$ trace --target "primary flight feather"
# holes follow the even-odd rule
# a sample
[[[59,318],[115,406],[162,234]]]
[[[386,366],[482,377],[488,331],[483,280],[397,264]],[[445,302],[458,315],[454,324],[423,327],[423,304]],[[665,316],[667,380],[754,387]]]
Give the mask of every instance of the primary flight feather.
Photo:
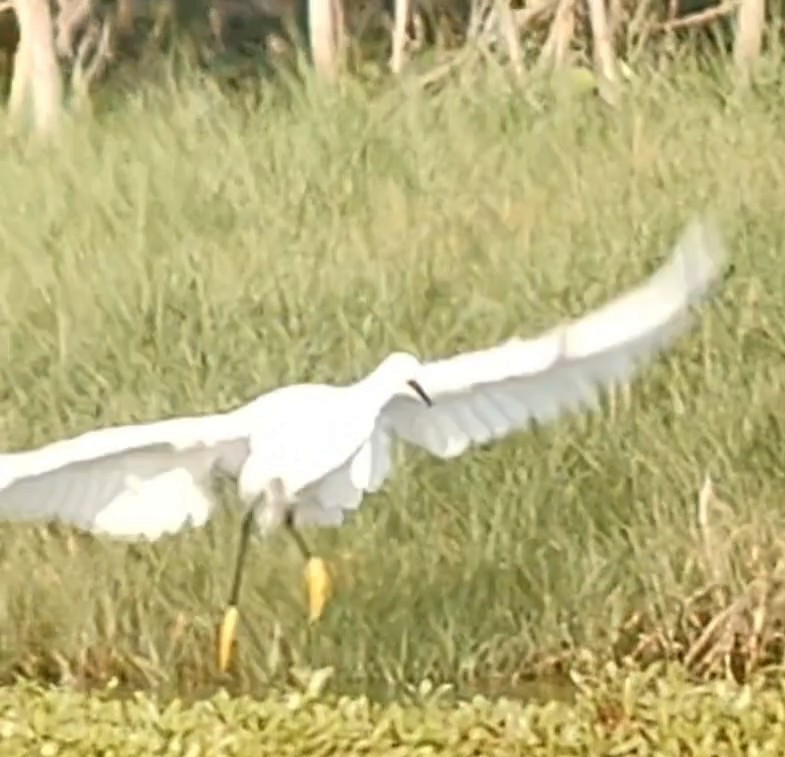
[[[29,451],[0,455],[0,520],[58,520],[92,532],[120,538],[153,540],[189,525],[202,526],[214,510],[210,487],[212,475],[220,470],[236,478],[240,496],[247,506],[242,553],[252,518],[265,533],[283,524],[289,527],[306,555],[310,554],[295,529],[298,525],[340,525],[346,512],[358,508],[365,493],[378,490],[391,472],[391,445],[396,439],[413,444],[441,458],[455,457],[474,444],[482,444],[557,418],[562,413],[596,405],[600,389],[627,379],[690,324],[690,309],[705,297],[724,269],[725,254],[719,234],[710,222],[696,219],[685,229],[668,261],[642,285],[581,318],[558,326],[533,339],[514,339],[494,347],[424,364],[408,353],[390,354],[371,374],[347,386],[301,384],[276,389],[237,409],[224,413],[101,429]],[[232,597],[239,591],[239,564]]]

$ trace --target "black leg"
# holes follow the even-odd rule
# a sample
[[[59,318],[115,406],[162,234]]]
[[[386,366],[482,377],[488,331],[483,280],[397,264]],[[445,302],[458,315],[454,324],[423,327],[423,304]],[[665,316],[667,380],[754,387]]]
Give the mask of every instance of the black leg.
[[[250,508],[242,521],[240,539],[234,576],[229,598],[228,606],[236,606],[238,602],[244,564],[249,542],[254,516],[254,509]]]
[[[284,520],[284,524],[287,530],[293,538],[305,560],[309,561],[313,556],[302,536],[297,530],[294,525],[294,518],[292,510],[288,510]]]

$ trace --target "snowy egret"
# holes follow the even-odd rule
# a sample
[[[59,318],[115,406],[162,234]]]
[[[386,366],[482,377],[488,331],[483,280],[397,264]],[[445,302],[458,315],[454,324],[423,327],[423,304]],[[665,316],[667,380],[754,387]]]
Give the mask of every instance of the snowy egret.
[[[597,405],[599,388],[628,379],[650,358],[689,326],[691,307],[703,300],[724,269],[725,252],[718,232],[711,222],[696,219],[684,230],[668,262],[641,285],[579,319],[558,326],[531,340],[514,339],[490,348],[424,363],[409,353],[391,353],[370,375],[346,386],[300,384],[276,389],[233,411],[100,429],[29,451],[0,455],[0,520],[58,520],[88,531],[117,538],[153,540],[187,526],[204,526],[214,509],[209,484],[218,470],[234,477],[245,508],[234,578],[219,638],[219,667],[225,671],[235,635],[243,565],[254,521],[263,535],[283,525],[290,532],[306,560],[306,578],[312,619],[319,617],[331,587],[325,563],[312,555],[298,530],[301,525],[339,526],[348,512],[358,508],[366,492],[377,492],[392,471],[391,443],[399,438],[446,460],[460,454],[473,444],[483,444],[534,424],[552,421],[564,411]]]

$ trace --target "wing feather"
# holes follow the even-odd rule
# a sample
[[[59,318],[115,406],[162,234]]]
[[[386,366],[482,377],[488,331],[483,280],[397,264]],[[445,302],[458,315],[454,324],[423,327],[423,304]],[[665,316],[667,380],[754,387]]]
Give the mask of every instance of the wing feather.
[[[374,430],[371,436],[346,463],[301,491],[298,495],[294,513],[295,526],[340,526],[343,522],[346,512],[359,509],[365,492],[375,492],[381,487],[391,471],[392,462],[391,453],[392,438],[382,425]]]
[[[724,267],[725,249],[714,225],[696,220],[687,227],[676,245],[670,260],[644,283],[580,319],[557,327],[534,339],[514,339],[493,348],[463,354],[424,365],[418,379],[435,403],[431,408],[402,394],[391,399],[381,414],[396,436],[447,459],[462,453],[472,444],[481,444],[527,428],[533,422],[545,425],[566,412],[598,407],[600,390],[611,384],[631,379],[642,366],[686,329],[690,322],[690,308],[705,298],[712,284],[718,279]]]
[[[120,426],[97,430],[34,450],[0,456],[0,521],[58,521],[87,531],[120,539],[157,539],[167,533],[175,533],[187,525],[201,526],[209,519],[215,505],[210,490],[212,473],[217,468],[236,474],[248,454],[248,436],[232,414],[170,419],[147,424]]]

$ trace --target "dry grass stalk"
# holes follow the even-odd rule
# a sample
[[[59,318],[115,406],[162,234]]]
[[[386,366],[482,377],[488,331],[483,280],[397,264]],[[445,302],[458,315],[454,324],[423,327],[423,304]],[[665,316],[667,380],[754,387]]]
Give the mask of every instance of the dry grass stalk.
[[[628,665],[647,665],[664,659],[678,660],[698,678],[707,679],[725,676],[741,683],[766,666],[781,665],[785,656],[785,558],[780,558],[781,544],[775,543],[766,548],[757,542],[762,535],[751,528],[734,526],[730,517],[721,525],[717,513],[722,509],[732,516],[729,506],[717,498],[711,481],[707,476],[699,494],[697,512],[698,538],[696,544],[696,559],[690,563],[706,577],[706,584],[684,600],[675,621],[655,619],[648,611],[636,610],[610,635],[615,657]],[[566,669],[577,662],[576,653],[572,650],[563,656],[549,657],[547,671]]]
[[[487,37],[489,29],[489,22],[492,17],[491,8],[492,4],[492,0],[474,0],[471,4],[471,11],[466,36],[467,45],[477,46]]]
[[[89,23],[94,11],[94,5],[93,0],[58,0],[55,24],[55,45],[58,55],[68,60],[72,60],[76,54],[77,43],[76,39]]]
[[[624,0],[609,0],[608,10],[609,20],[609,32],[611,40],[615,40],[617,35],[623,23],[624,18],[626,14],[624,4]]]
[[[663,31],[669,31],[708,24],[718,19],[731,14],[736,10],[737,4],[736,0],[729,0],[718,5],[685,16],[677,17],[669,17],[667,21],[655,25],[655,29]]]
[[[722,567],[719,562],[719,556],[718,545],[711,527],[711,507],[718,502],[710,477],[706,477],[699,493],[697,511],[697,522],[701,538],[704,564],[707,568],[712,585],[717,586],[721,584],[723,573]],[[715,600],[721,601],[720,597],[715,594]]]
[[[113,56],[114,26],[111,20],[106,19],[102,22],[92,21],[82,38],[77,49],[74,66],[71,77],[71,85],[78,102],[85,104],[92,87],[104,74]]]
[[[78,104],[86,104],[89,93],[95,84],[102,78],[114,56],[116,38],[121,34],[131,35],[137,9],[135,0],[117,0],[114,10],[101,17],[93,0],[59,0],[55,26],[55,45],[58,55],[73,63],[70,84]]]
[[[518,29],[522,30],[536,23],[545,21],[554,15],[561,0],[540,0],[536,2],[527,3],[525,7],[512,12],[515,23]]]
[[[134,24],[137,14],[137,0],[117,0],[115,23],[118,34],[124,37],[132,35]]]
[[[768,561],[761,545],[754,543],[748,547],[741,543],[747,529],[736,528],[720,535],[715,513],[722,507],[730,509],[716,497],[711,481],[707,476],[699,496],[697,518],[701,542],[701,563],[709,581],[707,587],[691,596],[685,604],[691,629],[682,629],[680,646],[684,652],[679,655],[686,666],[702,677],[725,675],[739,681],[746,680],[754,670],[779,657],[782,644],[781,627],[785,618],[785,587],[782,561],[772,559],[778,549],[771,550]],[[733,594],[731,586],[739,572],[747,575],[746,583]],[[740,566],[732,554],[748,552],[749,556]]]

